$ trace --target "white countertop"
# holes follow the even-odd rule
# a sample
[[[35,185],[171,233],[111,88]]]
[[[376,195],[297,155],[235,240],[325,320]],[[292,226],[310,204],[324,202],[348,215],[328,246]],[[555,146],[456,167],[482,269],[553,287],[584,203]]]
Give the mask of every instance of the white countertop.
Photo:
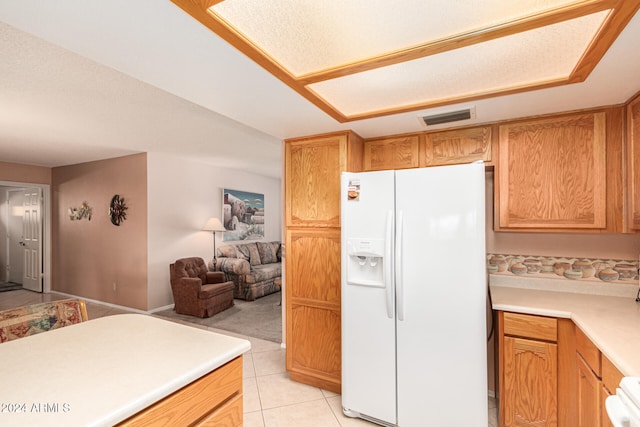
[[[124,314],[101,318],[0,344],[0,426],[44,426],[51,425],[78,426],[110,426],[127,418],[249,350],[251,345],[248,341],[139,314]]]
[[[601,284],[596,283],[567,281],[546,283],[537,279],[523,280],[519,278],[492,275],[490,281],[493,309],[498,310],[565,318],[570,318],[591,340],[612,363],[626,376],[640,376],[640,303],[635,302],[638,285],[618,285],[609,283]]]

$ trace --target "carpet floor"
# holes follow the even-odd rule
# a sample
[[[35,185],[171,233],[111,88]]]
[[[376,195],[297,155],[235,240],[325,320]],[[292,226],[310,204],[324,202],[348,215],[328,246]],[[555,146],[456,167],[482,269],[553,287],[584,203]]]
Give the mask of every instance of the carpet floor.
[[[218,329],[278,343],[282,341],[282,307],[280,303],[280,292],[276,292],[251,302],[237,299],[234,300],[234,306],[209,318],[200,318],[193,316],[177,314],[171,309],[155,312],[154,315],[171,319],[177,319],[181,321]]]

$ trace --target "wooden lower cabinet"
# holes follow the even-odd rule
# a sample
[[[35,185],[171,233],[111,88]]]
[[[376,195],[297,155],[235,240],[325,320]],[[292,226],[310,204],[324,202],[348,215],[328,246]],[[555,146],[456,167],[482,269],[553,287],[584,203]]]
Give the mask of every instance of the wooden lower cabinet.
[[[614,393],[623,375],[612,363],[571,320],[507,312],[498,312],[499,392],[499,423],[501,427],[522,426],[611,427],[605,408],[605,398]]]
[[[243,357],[239,356],[221,367],[186,386],[119,424],[117,426],[149,426],[168,425],[175,426],[200,426],[241,427],[243,423],[243,408],[242,375]]]
[[[614,427],[608,416],[605,407],[605,401],[608,396],[616,393],[616,390],[620,383],[623,377],[623,375],[604,354],[602,355],[601,366],[602,377],[601,406],[601,413],[602,427]]]
[[[600,427],[601,423],[601,416],[600,412],[601,406],[601,385],[600,380],[581,356],[577,353],[576,357],[577,363],[577,400],[578,404],[577,425],[581,427]]]
[[[504,427],[513,427],[534,426],[538,427],[575,426],[575,401],[573,392],[575,388],[575,344],[573,323],[568,319],[558,319],[550,317],[506,312],[498,312],[499,396],[499,426]]]
[[[557,426],[557,365],[558,357],[556,320],[551,318],[510,313],[500,313],[500,342],[501,346],[500,373],[500,425],[508,427],[513,426],[540,426],[553,427]]]
[[[557,344],[510,337],[504,337],[504,399],[501,409],[504,413],[504,426],[557,426]]]
[[[287,344],[286,363],[291,379],[338,393],[341,393],[341,342],[340,243],[340,229],[289,229],[286,234],[287,255],[286,259],[287,281],[286,315],[287,319]]]

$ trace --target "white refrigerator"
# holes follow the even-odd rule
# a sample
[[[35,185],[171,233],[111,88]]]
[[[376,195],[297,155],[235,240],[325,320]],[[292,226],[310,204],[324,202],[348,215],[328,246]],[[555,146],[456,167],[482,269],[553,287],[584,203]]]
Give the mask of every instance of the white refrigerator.
[[[485,166],[481,163],[379,172],[343,173],[341,177],[342,277],[342,404],[345,415],[363,418],[382,425],[406,427],[440,426],[455,427],[479,427],[488,425],[485,236]]]

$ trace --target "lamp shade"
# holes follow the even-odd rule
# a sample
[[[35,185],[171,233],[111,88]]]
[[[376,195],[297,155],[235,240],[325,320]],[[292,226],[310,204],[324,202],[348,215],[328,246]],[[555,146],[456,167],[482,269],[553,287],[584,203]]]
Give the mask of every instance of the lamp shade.
[[[218,218],[210,218],[202,229],[204,231],[222,232],[226,231],[226,230]]]

